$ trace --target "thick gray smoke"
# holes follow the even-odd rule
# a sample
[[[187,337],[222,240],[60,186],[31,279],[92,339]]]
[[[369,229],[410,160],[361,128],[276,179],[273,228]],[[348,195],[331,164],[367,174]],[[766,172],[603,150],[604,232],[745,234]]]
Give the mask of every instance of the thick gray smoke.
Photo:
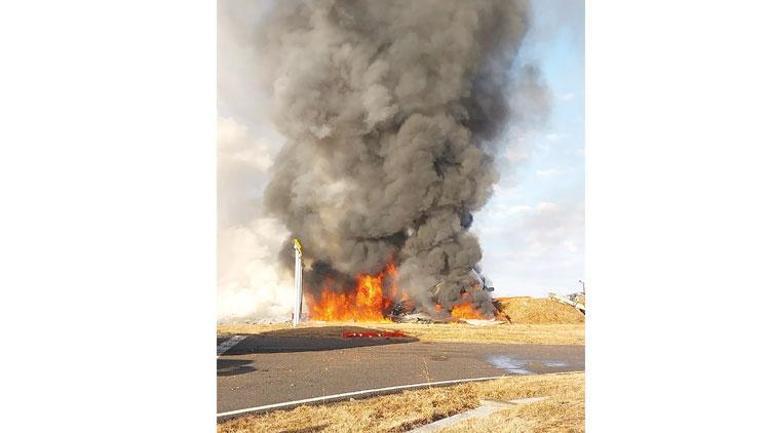
[[[276,160],[265,196],[266,208],[305,244],[305,256],[310,267],[309,289],[314,291],[325,276],[333,276],[339,281],[350,280],[355,274],[380,272],[389,260],[398,263],[400,288],[407,289],[414,299],[432,305],[430,287],[444,281],[438,301],[449,309],[458,302],[470,270],[478,266],[482,253],[478,240],[468,231],[473,215],[489,198],[498,175],[493,164],[494,142],[511,118],[510,92],[517,86],[517,77],[511,75],[512,63],[527,28],[529,4],[515,0],[434,0],[342,1],[326,0],[305,2],[279,1],[264,23],[265,78],[273,96],[274,122],[287,141]],[[490,308],[487,293],[475,294],[478,305]]]

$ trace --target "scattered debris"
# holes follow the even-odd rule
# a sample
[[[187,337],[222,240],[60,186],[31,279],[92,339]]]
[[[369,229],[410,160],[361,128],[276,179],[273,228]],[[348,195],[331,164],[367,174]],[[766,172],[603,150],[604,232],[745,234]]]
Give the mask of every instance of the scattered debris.
[[[585,306],[586,302],[585,301],[585,293],[583,292],[578,292],[567,295],[567,298],[574,302],[581,304]]]
[[[399,330],[391,331],[349,331],[345,330],[341,333],[343,338],[383,338],[404,337],[408,337],[404,332]]]
[[[464,319],[464,322],[470,325],[475,326],[483,326],[498,325],[503,323],[505,322],[494,319]]]
[[[400,301],[395,304],[392,308],[389,314],[391,316],[398,316],[403,315],[409,313],[414,310],[414,303],[407,301]]]
[[[394,322],[399,323],[439,324],[452,323],[466,323],[475,326],[484,326],[500,324],[505,322],[494,318],[490,319],[459,319],[450,317],[445,319],[434,317],[426,313],[418,312],[420,313],[405,313],[397,315],[392,314],[387,317]]]
[[[512,323],[510,316],[506,312],[503,303],[498,299],[493,299],[492,303],[495,308],[496,312],[496,317],[500,320],[504,320],[508,323]]]
[[[557,301],[571,306],[575,308],[584,314],[585,314],[585,305],[569,298],[564,297],[554,293],[549,293],[549,297]],[[577,294],[573,294],[569,297],[573,297],[573,299],[577,299]]]
[[[421,323],[425,324],[436,323],[447,323],[447,321],[435,318],[426,313],[419,312],[417,313],[405,313],[397,315],[392,314],[388,317],[396,323]]]

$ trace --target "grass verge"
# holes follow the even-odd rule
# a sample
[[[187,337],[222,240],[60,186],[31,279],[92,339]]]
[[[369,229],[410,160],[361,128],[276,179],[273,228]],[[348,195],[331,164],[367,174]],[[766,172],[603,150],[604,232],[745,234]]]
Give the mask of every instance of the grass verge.
[[[404,432],[421,425],[479,406],[481,399],[509,400],[519,398],[539,396],[549,396],[544,401],[499,412],[483,419],[469,420],[443,431],[456,433],[477,432],[566,433],[584,432],[584,372],[542,375],[518,376],[486,382],[472,383],[448,387],[403,392],[398,394],[318,406],[303,406],[290,410],[247,416],[222,422],[217,427],[219,433],[260,433],[264,432],[303,433],[319,432],[334,433],[373,432]]]
[[[443,324],[419,324],[373,323],[367,322],[355,323],[312,322],[303,324],[293,329],[290,324],[259,325],[255,324],[220,324],[217,328],[219,334],[257,334],[280,330],[293,330],[285,336],[306,337],[341,337],[339,326],[365,326],[370,329],[393,330],[400,330],[422,341],[528,344],[575,345],[585,345],[584,324],[505,324],[485,326],[473,326],[459,323]]]

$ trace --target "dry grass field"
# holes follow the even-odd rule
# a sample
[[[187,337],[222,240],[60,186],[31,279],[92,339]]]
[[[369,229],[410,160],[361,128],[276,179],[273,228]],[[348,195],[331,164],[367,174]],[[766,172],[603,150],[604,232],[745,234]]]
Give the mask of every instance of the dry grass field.
[[[339,433],[366,432],[404,432],[421,425],[479,406],[481,399],[506,400],[528,397],[547,396],[546,400],[501,411],[483,419],[469,420],[444,430],[444,432],[463,433],[473,432],[570,433],[584,432],[584,372],[528,376],[519,376],[491,381],[403,392],[398,394],[317,406],[302,406],[294,409],[247,416],[222,422],[217,427],[219,433],[277,433],[316,432]]]
[[[572,307],[548,298],[537,298],[522,296],[520,297],[506,297],[497,299],[502,305],[503,312],[508,315],[512,323],[517,324],[581,324],[585,322],[585,315]]]
[[[503,312],[509,316],[512,323],[497,324],[485,326],[474,326],[461,323],[429,324],[379,322],[306,322],[289,332],[292,324],[286,323],[266,325],[237,323],[218,325],[218,334],[256,334],[287,329],[286,336],[340,337],[340,327],[359,325],[372,329],[389,330],[401,330],[409,336],[423,341],[527,344],[584,345],[584,315],[571,307],[546,298],[513,297],[499,299],[503,306]]]
[[[222,324],[217,327],[218,334],[257,334],[286,329],[285,337],[300,337],[305,336],[341,338],[340,327],[349,326],[364,326],[369,329],[390,330],[401,330],[409,336],[424,341],[529,344],[576,345],[584,345],[584,324],[504,324],[485,326],[473,326],[459,323],[445,324],[408,324],[363,322],[359,323],[311,322],[302,324],[296,328],[292,328],[291,324],[260,325],[256,324]]]

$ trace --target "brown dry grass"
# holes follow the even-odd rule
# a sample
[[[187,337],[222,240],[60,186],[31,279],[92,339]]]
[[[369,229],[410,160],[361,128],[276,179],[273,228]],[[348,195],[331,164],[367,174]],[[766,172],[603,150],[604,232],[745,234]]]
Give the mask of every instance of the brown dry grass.
[[[532,404],[524,405],[495,413],[488,417],[468,420],[446,429],[442,429],[440,433],[502,433],[506,432],[515,433],[581,433],[585,431],[584,373],[572,373],[580,376],[580,379],[560,387],[555,394],[550,394],[548,399]]]
[[[400,330],[422,341],[527,344],[584,345],[584,324],[504,324],[485,326],[473,326],[459,323],[443,324],[414,324],[353,322],[310,322],[302,324],[291,332],[291,336],[341,337],[339,326],[364,326],[369,329]],[[258,325],[254,324],[220,324],[217,329],[219,334],[257,334],[284,329],[292,329],[291,324]]]
[[[549,298],[515,297],[497,298],[497,300],[502,304],[503,310],[510,318],[513,323],[518,324],[581,324],[585,322],[585,315],[572,307]]]
[[[584,374],[580,372],[505,378],[492,381],[466,384],[450,387],[408,391],[393,395],[376,397],[362,400],[336,403],[322,406],[304,406],[290,410],[247,416],[222,422],[218,426],[218,433],[261,433],[265,432],[298,433],[322,432],[331,433],[373,432],[403,432],[413,428],[462,411],[477,407],[482,399],[508,400],[536,396],[549,396],[546,400],[518,408],[503,411],[481,420],[471,420],[445,431],[458,432],[478,432],[575,433],[584,431]]]

